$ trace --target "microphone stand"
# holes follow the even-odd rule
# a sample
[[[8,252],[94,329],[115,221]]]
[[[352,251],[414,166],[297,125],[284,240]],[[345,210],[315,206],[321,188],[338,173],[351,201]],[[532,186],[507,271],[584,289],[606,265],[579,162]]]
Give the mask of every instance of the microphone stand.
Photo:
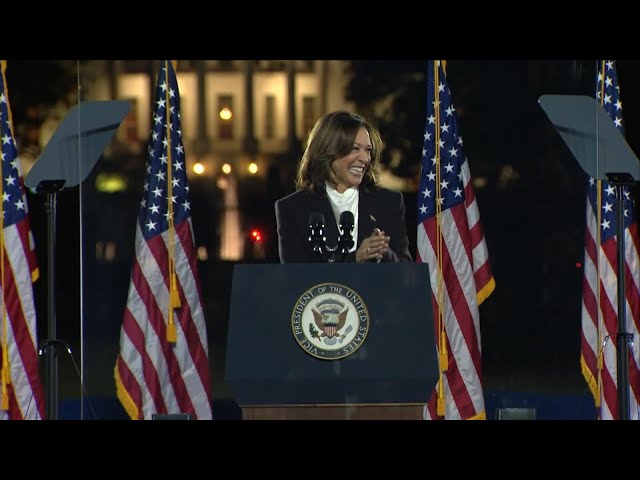
[[[324,260],[327,248],[326,245],[326,239],[323,234],[324,226],[323,220],[315,219],[314,221],[310,221],[309,226],[309,234],[308,241],[310,242],[313,252],[320,258]]]
[[[341,260],[344,264],[345,257],[353,246],[354,242],[353,240],[352,233],[353,225],[345,224],[341,224],[340,229],[341,233],[338,239],[338,244],[336,248],[340,251],[341,255]]]
[[[353,246],[354,242],[352,237],[353,223],[348,221],[341,221],[339,227],[339,235],[337,245],[333,247],[326,246],[326,238],[323,233],[324,229],[324,218],[320,215],[316,216],[312,215],[308,225],[309,233],[308,240],[315,255],[328,263],[336,263],[336,253],[340,254],[340,261],[344,262],[345,257],[349,251]]]

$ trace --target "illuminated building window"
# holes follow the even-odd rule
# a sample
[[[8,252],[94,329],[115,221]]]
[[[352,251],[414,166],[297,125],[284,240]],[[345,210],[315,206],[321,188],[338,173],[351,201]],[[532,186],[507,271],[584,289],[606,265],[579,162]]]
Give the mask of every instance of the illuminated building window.
[[[218,95],[218,138],[224,140],[232,140],[234,137],[234,131],[233,127],[234,123],[234,118],[233,99],[232,95]]]
[[[275,136],[275,95],[267,95],[265,101],[265,138],[269,139],[273,139]]]

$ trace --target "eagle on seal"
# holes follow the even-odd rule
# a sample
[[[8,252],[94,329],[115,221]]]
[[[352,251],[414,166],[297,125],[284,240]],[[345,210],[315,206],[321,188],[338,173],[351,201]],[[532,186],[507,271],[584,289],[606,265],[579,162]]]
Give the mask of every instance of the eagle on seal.
[[[338,332],[344,327],[348,312],[348,306],[346,306],[338,313],[328,312],[330,313],[321,313],[314,307],[312,311],[316,325],[323,333],[319,334],[321,338],[325,336],[329,338],[335,337],[337,338],[341,336]]]

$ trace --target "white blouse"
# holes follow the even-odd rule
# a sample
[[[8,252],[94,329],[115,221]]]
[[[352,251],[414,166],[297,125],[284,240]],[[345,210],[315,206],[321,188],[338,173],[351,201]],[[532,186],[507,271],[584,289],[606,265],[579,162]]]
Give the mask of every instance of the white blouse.
[[[336,223],[339,227],[340,216],[343,211],[350,211],[353,213],[354,221],[354,228],[352,232],[352,236],[354,240],[354,246],[348,251],[351,252],[355,251],[357,247],[358,231],[358,215],[359,193],[358,188],[349,188],[344,191],[346,192],[341,193],[336,190],[328,183],[326,183],[326,190],[334,215]]]

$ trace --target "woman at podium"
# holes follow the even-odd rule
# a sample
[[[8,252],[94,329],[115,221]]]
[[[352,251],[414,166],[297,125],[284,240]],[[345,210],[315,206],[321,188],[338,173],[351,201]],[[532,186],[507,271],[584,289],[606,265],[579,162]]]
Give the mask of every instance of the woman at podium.
[[[361,116],[347,111],[334,111],[320,118],[310,133],[306,149],[298,165],[295,192],[275,202],[279,255],[281,263],[348,262],[352,263],[377,262],[413,262],[408,248],[404,201],[401,194],[379,186],[377,169],[381,158],[382,142],[378,129]]]

